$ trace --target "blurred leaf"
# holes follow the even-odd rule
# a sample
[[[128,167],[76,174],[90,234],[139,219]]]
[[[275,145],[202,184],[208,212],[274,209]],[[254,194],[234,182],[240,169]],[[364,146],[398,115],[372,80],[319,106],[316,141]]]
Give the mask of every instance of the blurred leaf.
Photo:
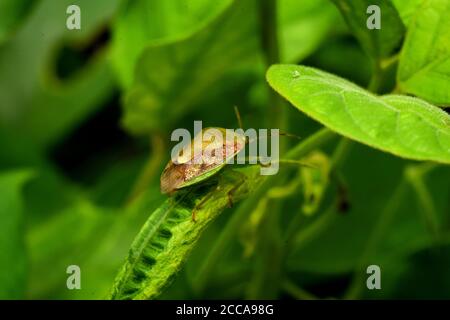
[[[405,31],[404,26],[395,8],[389,0],[360,0],[356,1],[350,0],[332,0],[339,9],[353,33],[367,54],[375,60],[379,60],[391,56],[400,45]],[[380,7],[381,14],[381,29],[377,29],[371,30],[367,28],[367,20],[370,15],[366,13],[367,9],[370,5],[376,5]]]
[[[55,76],[55,67],[52,63],[56,61],[55,52],[62,42],[79,41],[86,41],[90,39],[112,14],[117,6],[118,0],[107,0],[97,1],[81,0],[76,3],[82,8],[82,29],[78,31],[69,31],[66,27],[66,9],[73,2],[69,0],[54,1],[50,0],[44,0],[38,2],[25,23],[13,39],[0,48],[0,125],[33,142],[40,148],[44,147],[58,139],[97,107],[108,92],[112,82],[103,58],[90,60],[85,70],[79,70],[78,76],[63,82]],[[97,92],[92,87],[98,88]]]
[[[293,0],[278,0],[278,26],[280,34],[280,49],[283,62],[293,62],[300,61],[317,49],[330,31],[338,22],[338,16],[337,11],[328,0],[305,0],[301,1]]]
[[[185,190],[181,190],[175,197],[169,199],[155,211],[151,215],[133,242],[127,259],[116,279],[113,287],[111,299],[152,299],[160,295],[163,288],[168,285],[187,258],[204,229],[229,205],[229,192],[235,188],[236,183],[241,183],[233,194],[234,203],[246,196],[256,188],[261,178],[258,165],[237,169],[243,177],[240,182],[231,177],[231,173],[225,169],[208,181],[210,182],[217,181],[212,186],[198,185]],[[192,211],[196,208],[196,222],[192,221]],[[195,207],[202,201],[202,207]]]
[[[33,8],[36,1],[34,0],[0,0],[0,44],[8,39],[10,35],[18,25],[25,17],[28,14],[29,10]]]
[[[112,75],[108,65],[106,56],[103,53],[95,62],[90,65],[80,74],[68,84],[54,84],[41,89],[36,90],[32,105],[26,114],[24,114],[18,127],[24,136],[31,137],[34,143],[39,146],[52,146],[59,140],[71,131],[75,125],[82,122],[86,117],[102,107],[102,102],[106,100],[112,92],[113,84]]]
[[[158,188],[152,187],[138,198],[130,207],[119,209],[112,209],[96,206],[80,197],[72,206],[59,212],[58,214],[30,230],[27,239],[31,254],[31,271],[29,297],[34,298],[46,297],[55,298],[86,299],[100,299],[106,297],[110,289],[116,273],[128,251],[134,237],[147,218],[149,212],[155,209],[163,200]],[[66,267],[71,264],[75,264],[81,267],[81,282],[83,290],[68,290],[66,286]]]
[[[119,78],[123,86],[129,88],[133,82],[133,76],[136,64],[140,55],[148,47],[161,45],[179,41],[185,38],[206,26],[212,20],[213,20],[231,4],[232,0],[207,1],[203,0],[167,0],[163,1],[143,0],[123,1],[122,6],[114,25],[113,52],[113,62],[119,75]]]
[[[450,0],[426,0],[418,10],[417,14],[411,23],[400,58],[398,74],[398,83],[401,90],[407,93],[413,94],[429,101],[435,104],[446,106],[450,105]]]
[[[136,67],[135,83],[126,97],[123,123],[128,130],[136,134],[144,134],[157,128],[161,128],[182,117],[188,109],[193,107],[211,87],[215,86],[229,70],[246,60],[254,58],[259,46],[258,38],[251,37],[256,25],[253,0],[237,1],[219,17],[202,30],[186,39],[165,45],[156,45],[148,47],[140,57]]]
[[[23,239],[24,230],[23,205],[21,195],[21,186],[32,176],[29,171],[9,171],[0,174],[0,264],[2,268],[0,274],[0,299],[23,299],[25,294],[27,273],[26,272],[27,267],[24,238]]]
[[[381,150],[392,153],[398,156],[418,160],[431,160],[444,163],[450,163],[450,116],[438,108],[418,99],[404,96],[389,96],[377,97],[352,83],[333,75],[312,68],[292,65],[274,65],[267,71],[267,78],[271,86],[300,110],[335,131],[347,137]]]
[[[110,292],[112,284],[123,262],[126,257],[134,238],[148,218],[149,214],[161,205],[166,197],[159,192],[159,184],[150,186],[146,191],[137,198],[130,205],[118,210],[117,215],[114,222],[109,229],[107,235],[101,239],[93,252],[86,260],[81,263],[85,272],[85,290],[78,291],[66,292],[67,297],[73,299],[106,299]]]
[[[31,255],[30,259],[31,269],[29,294],[33,298],[45,296],[50,297],[56,297],[56,293],[68,290],[66,286],[66,270],[69,265],[77,265],[82,267],[82,263],[89,257],[102,240],[106,236],[113,221],[114,215],[106,210],[102,210],[83,200],[79,200],[72,206],[59,212],[55,216],[31,230],[27,238],[29,250]],[[83,269],[81,269],[81,283],[83,287]]]

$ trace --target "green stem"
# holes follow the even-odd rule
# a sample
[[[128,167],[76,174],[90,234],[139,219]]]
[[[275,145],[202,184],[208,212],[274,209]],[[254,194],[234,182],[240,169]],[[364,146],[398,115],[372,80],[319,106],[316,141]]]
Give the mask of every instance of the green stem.
[[[256,206],[258,202],[276,183],[279,175],[268,176],[253,194],[242,203],[231,217],[224,229],[221,233],[208,254],[199,268],[196,278],[193,284],[196,291],[201,292],[210,278],[212,273],[218,262],[236,235],[242,222],[246,220],[247,216]],[[290,150],[287,154],[286,158],[291,159],[298,159],[306,155],[316,148],[328,142],[337,135],[327,128],[323,128]]]
[[[328,128],[324,127],[312,135],[302,142],[298,144],[287,153],[286,158],[294,160],[299,159],[306,155],[313,150],[321,146],[336,137],[336,134]]]
[[[373,64],[373,73],[370,82],[368,86],[368,90],[374,93],[379,93],[380,90],[382,85],[383,77],[384,72],[379,61],[375,61]]]
[[[347,158],[347,156],[350,150],[353,145],[353,141],[345,137],[342,137],[339,143],[334,151],[332,156],[331,159],[331,170],[339,170]]]
[[[271,214],[265,214],[257,235],[258,239],[259,254],[254,256],[254,266],[247,292],[247,297],[251,299],[274,298],[278,296],[282,265],[282,261],[281,257],[282,247],[281,231],[279,223],[280,213],[282,209],[282,203],[270,200],[265,211]],[[269,68],[271,64],[279,63],[280,59],[277,24],[277,0],[260,0],[259,4],[261,23],[261,41],[266,60],[266,67]],[[285,101],[273,90],[268,85],[269,94],[269,98],[270,126],[278,129],[286,127],[286,110],[283,105]],[[286,147],[285,141],[280,141],[279,146],[280,153],[283,154]],[[277,183],[283,183],[282,178],[278,178]]]
[[[272,65],[280,62],[279,42],[278,38],[277,17],[277,0],[260,0],[259,3],[260,16],[261,34],[261,44],[265,56],[266,66],[268,68]],[[284,100],[273,90],[268,86],[269,94],[269,105],[272,107],[267,111],[271,113],[271,121],[270,126],[276,128],[284,128],[287,119],[284,116],[286,110],[283,107]],[[282,148],[280,144],[280,153]]]
[[[422,208],[423,218],[427,227],[430,231],[436,243],[439,239],[440,235],[439,221],[437,213],[433,199],[425,183],[423,178],[424,174],[429,173],[429,166],[425,167],[421,166],[412,166],[406,169],[406,176],[408,181],[417,195],[418,204]]]
[[[280,62],[279,43],[278,39],[277,20],[277,0],[261,0],[259,1],[261,28],[261,36],[262,46],[266,56],[267,64],[269,65]]]

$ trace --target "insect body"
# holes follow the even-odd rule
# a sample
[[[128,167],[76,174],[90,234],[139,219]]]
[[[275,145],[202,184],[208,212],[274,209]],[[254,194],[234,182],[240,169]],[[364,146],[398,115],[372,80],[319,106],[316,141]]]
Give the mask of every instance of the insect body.
[[[183,149],[176,159],[172,159],[167,165],[162,173],[160,182],[161,192],[166,194],[171,194],[178,190],[198,183],[205,180],[219,172],[227,163],[227,161],[237,155],[246,146],[246,137],[233,131],[228,131],[222,128],[205,128],[195,136],[188,147]],[[195,148],[197,139],[201,139],[204,133],[210,129],[214,129],[221,133],[223,139],[211,139],[207,141],[200,140],[199,147]],[[187,150],[192,150],[192,152],[184,152]]]

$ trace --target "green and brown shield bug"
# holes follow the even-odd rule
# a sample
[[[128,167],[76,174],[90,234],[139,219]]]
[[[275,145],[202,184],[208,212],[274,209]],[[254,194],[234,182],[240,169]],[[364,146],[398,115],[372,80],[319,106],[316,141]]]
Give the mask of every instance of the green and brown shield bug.
[[[175,159],[169,161],[162,174],[160,182],[161,192],[165,194],[170,194],[180,189],[202,182],[215,174],[219,171],[226,165],[228,160],[232,158],[244,148],[246,144],[246,137],[237,133],[229,134],[225,134],[226,130],[222,128],[205,128],[195,136],[188,148],[184,148],[179,156]],[[201,148],[195,148],[195,140],[201,138],[205,132],[212,129],[217,130],[222,133],[226,138],[218,145],[215,141],[201,142]],[[193,150],[187,157],[185,152],[183,153],[186,149]],[[204,153],[204,149],[210,149],[209,155]]]
[[[201,183],[206,180],[215,175],[225,166],[229,160],[237,155],[246,146],[246,137],[238,133],[232,131],[226,132],[226,129],[220,128],[205,128],[195,136],[188,147],[182,150],[194,150],[191,152],[181,152],[177,158],[169,161],[162,173],[160,181],[161,192],[170,195],[179,190]],[[204,133],[212,130],[215,130],[223,134],[225,138],[219,142],[215,140],[205,142],[201,141],[200,148],[195,148],[195,143],[196,139],[201,139]],[[195,208],[192,214],[193,219],[195,222]],[[229,201],[231,205],[231,194],[229,194]],[[203,152],[208,149],[210,152]]]
[[[177,191],[200,183],[215,175],[227,165],[228,161],[236,156],[240,151],[244,149],[248,141],[245,135],[234,131],[221,128],[205,128],[194,137],[188,146],[184,147],[175,159],[171,159],[164,169],[160,179],[160,188],[162,193],[171,195]],[[210,131],[214,131],[225,138],[215,140],[213,135],[207,142],[202,139],[203,135]],[[242,128],[241,118],[238,110],[235,106],[235,111],[240,127]],[[192,214],[193,219],[195,222],[195,208]],[[229,194],[229,202],[232,203],[231,194]]]
[[[243,150],[248,143],[253,142],[246,135],[237,131],[214,127],[201,130],[190,142],[181,149],[179,153],[168,162],[162,173],[160,180],[161,193],[171,195],[180,190],[191,186],[200,184],[214,176],[221,170]],[[232,206],[232,195],[244,181],[241,181],[228,193],[229,205]],[[208,198],[205,198],[200,204],[195,207],[192,213],[192,218],[195,222],[195,210]],[[242,126],[238,110],[235,108],[236,115],[241,128]],[[205,134],[209,136],[209,139],[203,140]],[[284,133],[282,135],[293,136]],[[259,165],[263,166],[265,165],[259,162]],[[215,133],[208,135],[211,131]],[[257,164],[255,162],[250,164]]]

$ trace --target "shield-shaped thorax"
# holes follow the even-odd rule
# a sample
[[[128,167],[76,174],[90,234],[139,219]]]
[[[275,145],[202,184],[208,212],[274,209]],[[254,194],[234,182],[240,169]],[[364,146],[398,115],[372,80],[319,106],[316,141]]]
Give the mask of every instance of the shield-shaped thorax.
[[[191,142],[183,147],[176,157],[170,161],[165,168],[161,176],[160,184],[162,193],[171,193],[177,190],[200,182],[215,174],[222,168],[238,153],[245,147],[246,141],[245,136],[235,132],[234,130],[228,130],[221,128],[205,128],[195,136]]]

